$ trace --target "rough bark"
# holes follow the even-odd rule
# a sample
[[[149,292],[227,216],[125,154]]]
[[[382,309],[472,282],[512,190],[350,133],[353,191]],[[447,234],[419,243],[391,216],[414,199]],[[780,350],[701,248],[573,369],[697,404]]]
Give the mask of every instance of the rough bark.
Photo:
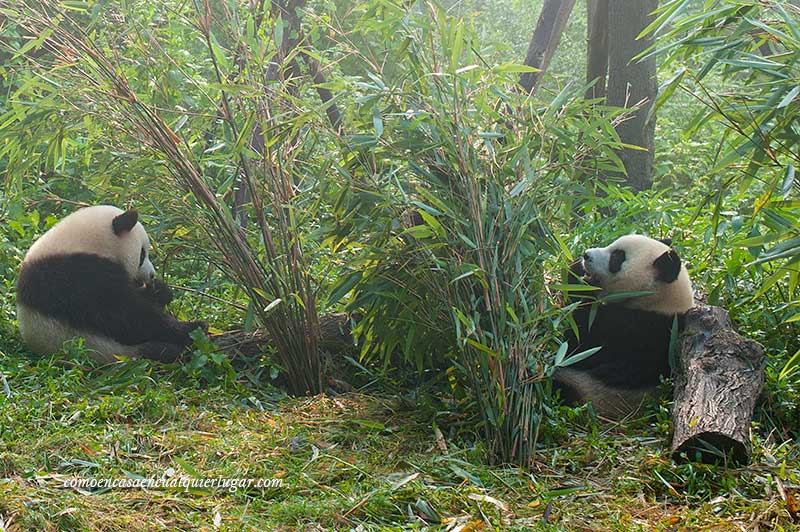
[[[520,84],[530,95],[535,92],[541,79],[547,68],[560,39],[569,16],[575,4],[575,0],[545,0],[544,4],[527,52],[524,64],[536,68],[538,72],[526,72],[521,75]]]
[[[336,353],[354,349],[354,343],[351,334],[351,316],[343,313],[338,313],[319,317],[319,332],[318,346]],[[213,336],[212,339],[217,347],[221,350],[229,353],[250,356],[261,353],[272,343],[269,334],[261,329],[252,332],[236,331],[230,331]]]
[[[671,449],[675,458],[680,459],[683,452],[688,459],[714,462],[729,458],[741,465],[749,460],[749,430],[754,407],[763,385],[764,377],[762,366],[763,347],[755,341],[743,337],[734,331],[728,313],[722,308],[705,305],[697,305],[687,313],[684,331],[680,338],[677,359],[673,370],[675,386],[672,416],[674,431]]]
[[[268,80],[276,80],[281,79],[280,69],[285,68],[289,77],[283,79],[284,83],[291,81],[293,90],[298,90],[295,84],[302,75],[296,56],[288,59],[292,51],[298,47],[305,39],[305,35],[302,30],[299,12],[306,6],[306,0],[273,0],[271,4],[272,17],[277,20],[279,16],[285,23],[281,42],[278,47],[276,59],[270,66],[268,74]],[[333,95],[330,90],[320,86],[327,81],[321,64],[311,55],[300,49],[299,54],[307,68],[311,79],[315,85],[315,89],[322,102],[326,105],[326,113],[332,126],[339,132],[341,127],[341,114],[336,104],[332,103]]]
[[[625,166],[627,183],[636,191],[647,190],[652,184],[654,145],[655,113],[651,112],[657,92],[656,63],[654,56],[644,61],[632,59],[652,44],[652,35],[637,40],[638,35],[652,20],[652,13],[658,6],[658,0],[609,0],[609,64],[607,94],[607,104],[614,106],[633,109],[631,116],[616,128],[622,142],[645,149],[622,149],[618,154]]]
[[[298,47],[301,24],[298,12],[305,7],[306,0],[272,0],[271,5],[271,15],[274,21],[280,19],[284,24],[281,36],[281,42],[277,43],[276,55],[271,63],[267,73],[267,81],[278,80],[287,85],[291,91],[298,91],[297,87],[291,82],[300,76],[300,71],[295,58],[289,58],[291,51]]]
[[[313,81],[318,95],[323,104],[326,105],[325,111],[331,124],[338,133],[342,133],[342,121],[341,114],[336,104],[332,102],[334,95],[330,90],[322,86],[327,80],[323,73],[320,63],[311,55],[304,52],[303,57]]]
[[[587,82],[597,81],[588,89],[586,95],[586,99],[604,98],[606,94],[606,81],[608,69],[608,48],[609,0],[589,0],[587,7]]]

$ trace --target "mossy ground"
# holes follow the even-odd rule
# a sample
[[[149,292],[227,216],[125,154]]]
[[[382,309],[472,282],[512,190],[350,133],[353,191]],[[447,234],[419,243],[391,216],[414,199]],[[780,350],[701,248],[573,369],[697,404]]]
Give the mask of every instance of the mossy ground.
[[[776,478],[780,478],[790,501],[800,481],[800,456],[796,445],[754,435],[754,463],[745,468],[672,463],[667,452],[668,426],[664,409],[625,426],[576,422],[568,427],[562,445],[541,451],[537,462],[531,470],[487,465],[480,449],[446,428],[439,432],[432,413],[404,397],[375,393],[291,399],[235,385],[203,387],[179,369],[129,361],[100,369],[79,358],[34,359],[21,352],[0,358],[7,385],[0,397],[0,530],[454,530],[797,530]],[[144,489],[82,490],[62,487],[65,479],[162,477],[166,475],[193,478],[281,478],[283,487],[262,489]]]

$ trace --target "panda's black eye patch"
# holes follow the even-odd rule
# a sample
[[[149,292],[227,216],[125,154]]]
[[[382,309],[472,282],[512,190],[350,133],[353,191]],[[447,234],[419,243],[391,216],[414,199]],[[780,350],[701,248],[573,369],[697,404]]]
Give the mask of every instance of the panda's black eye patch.
[[[621,269],[622,265],[626,259],[626,254],[624,250],[620,249],[615,249],[611,254],[608,267],[610,273],[618,273]]]
[[[142,265],[146,257],[146,251],[144,247],[142,247],[140,253],[139,266],[143,266]]]

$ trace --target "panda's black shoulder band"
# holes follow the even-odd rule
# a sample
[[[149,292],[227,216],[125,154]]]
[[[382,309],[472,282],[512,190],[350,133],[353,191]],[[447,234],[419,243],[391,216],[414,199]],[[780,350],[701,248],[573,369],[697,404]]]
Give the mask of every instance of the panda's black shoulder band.
[[[134,209],[130,209],[115,217],[112,222],[112,226],[114,233],[118,236],[131,230],[135,226],[138,221],[138,212]]]

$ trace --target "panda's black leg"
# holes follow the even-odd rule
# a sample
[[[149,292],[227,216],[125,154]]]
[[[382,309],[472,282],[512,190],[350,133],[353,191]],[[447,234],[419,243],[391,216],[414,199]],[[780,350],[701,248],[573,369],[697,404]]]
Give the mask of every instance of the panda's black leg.
[[[553,392],[559,392],[560,401],[564,404],[573,406],[580,403],[582,398],[580,390],[576,388],[573,384],[562,378],[558,371],[556,372],[553,378],[552,387],[553,385]]]

